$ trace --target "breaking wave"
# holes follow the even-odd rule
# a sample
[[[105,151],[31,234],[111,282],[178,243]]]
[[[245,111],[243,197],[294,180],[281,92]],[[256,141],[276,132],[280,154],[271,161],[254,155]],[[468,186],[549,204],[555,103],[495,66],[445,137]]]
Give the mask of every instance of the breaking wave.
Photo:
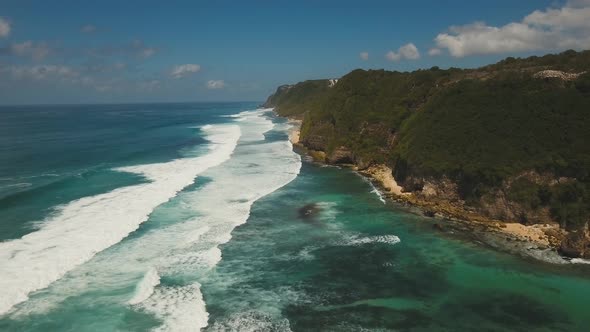
[[[44,288],[63,277],[67,272],[88,261],[99,252],[119,242],[139,227],[156,207],[167,201],[188,185],[192,184],[198,174],[229,159],[235,148],[240,135],[240,128],[235,125],[216,125],[203,129],[207,139],[211,142],[209,152],[200,157],[179,159],[163,163],[123,167],[116,170],[139,174],[149,179],[149,183],[119,188],[107,193],[83,198],[71,202],[59,208],[57,212],[44,222],[40,229],[19,239],[0,243],[0,259],[3,263],[0,279],[0,314],[7,312],[15,305],[26,300],[31,292]]]

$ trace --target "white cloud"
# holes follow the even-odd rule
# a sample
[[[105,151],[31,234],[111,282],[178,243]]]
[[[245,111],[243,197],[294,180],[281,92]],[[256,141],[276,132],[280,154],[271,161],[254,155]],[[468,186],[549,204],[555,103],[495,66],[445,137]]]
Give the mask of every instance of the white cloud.
[[[360,55],[359,55],[362,60],[367,61],[369,58],[369,53],[367,52],[361,52]]]
[[[585,49],[590,47],[590,0],[574,0],[569,2],[561,8],[551,8],[544,10],[537,10],[523,18],[521,22],[512,22],[500,27],[489,26],[482,22],[477,22],[467,25],[450,27],[448,32],[439,34],[435,39],[438,48],[447,49],[453,57],[462,57],[470,55],[544,50]]]
[[[148,47],[139,51],[139,56],[143,58],[148,58],[155,54],[156,53],[156,49],[149,47]]]
[[[158,49],[147,45],[141,40],[134,40],[129,43],[121,45],[107,45],[102,47],[85,49],[87,54],[92,57],[100,57],[123,56],[130,56],[142,58],[148,58],[152,56],[157,53]]]
[[[29,56],[36,60],[41,60],[45,58],[51,51],[50,47],[45,43],[35,43],[31,41],[25,41],[21,43],[11,44],[10,47],[10,53],[19,56]]]
[[[432,56],[437,56],[441,54],[442,52],[442,50],[438,48],[431,48],[428,52],[429,55]]]
[[[221,89],[225,87],[225,82],[222,80],[209,80],[207,83],[207,88],[210,89]]]
[[[131,44],[131,48],[135,51],[138,56],[142,58],[148,58],[152,56],[156,53],[156,49],[152,47],[146,46],[144,42],[140,40],[134,40]]]
[[[174,67],[170,74],[173,78],[177,79],[191,75],[199,71],[201,67],[197,64],[186,64],[182,65],[179,65]]]
[[[147,80],[149,81],[140,82],[139,85],[140,90],[151,91],[152,91],[159,87],[160,85],[160,81],[158,80]]]
[[[6,37],[10,34],[11,30],[11,25],[9,21],[8,20],[1,17],[0,18],[0,37]]]
[[[410,43],[400,47],[397,52],[390,51],[386,54],[386,58],[391,61],[399,61],[403,59],[415,60],[420,58],[420,54],[418,48],[412,43]]]
[[[71,81],[73,80],[77,80],[79,76],[79,72],[68,66],[60,65],[42,65],[26,66],[11,66],[2,68],[2,71],[8,72],[16,79],[29,79],[33,80],[58,79]]]
[[[92,33],[96,31],[97,29],[97,27],[91,24],[88,24],[84,26],[79,30],[83,33]]]

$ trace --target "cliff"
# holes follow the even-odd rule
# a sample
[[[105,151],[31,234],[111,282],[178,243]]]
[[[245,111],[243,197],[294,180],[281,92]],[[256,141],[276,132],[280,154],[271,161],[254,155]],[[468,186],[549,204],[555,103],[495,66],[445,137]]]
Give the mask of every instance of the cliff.
[[[329,163],[354,164],[361,170],[384,166],[390,169],[396,183],[406,195],[399,195],[415,204],[436,207],[463,218],[478,216],[492,220],[526,224],[557,224],[564,232],[552,232],[553,241],[563,253],[573,257],[590,257],[589,219],[590,215],[590,105],[590,51],[580,52],[568,51],[560,54],[522,59],[509,58],[498,63],[477,69],[441,69],[437,67],[413,72],[392,72],[381,70],[355,70],[338,80],[315,80],[281,87],[268,99],[266,106],[275,108],[278,114],[303,119],[299,142]]]

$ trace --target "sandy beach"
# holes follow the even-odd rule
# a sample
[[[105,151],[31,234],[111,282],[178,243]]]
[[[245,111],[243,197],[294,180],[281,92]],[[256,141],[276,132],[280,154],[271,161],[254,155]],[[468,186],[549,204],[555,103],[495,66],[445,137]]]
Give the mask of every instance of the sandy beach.
[[[302,121],[300,120],[290,119],[289,122],[292,126],[292,127],[289,131],[289,141],[294,145],[299,143],[300,136],[300,132]]]

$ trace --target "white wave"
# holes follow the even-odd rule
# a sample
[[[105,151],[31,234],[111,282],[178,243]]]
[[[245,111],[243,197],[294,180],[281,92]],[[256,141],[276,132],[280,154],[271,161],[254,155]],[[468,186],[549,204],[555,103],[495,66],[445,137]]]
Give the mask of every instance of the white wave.
[[[354,172],[354,174],[355,174],[359,177],[365,182],[369,184],[371,188],[371,191],[369,192],[376,194],[379,200],[384,204],[386,204],[386,200],[385,200],[383,195],[381,191],[377,188],[371,180],[365,176],[361,175],[360,173]]]
[[[319,248],[316,246],[309,246],[305,247],[301,250],[299,252],[296,256],[297,259],[304,261],[310,261],[314,259],[315,259],[315,254],[314,256],[313,251],[317,250]],[[292,259],[291,255],[289,255],[287,259]]]
[[[386,201],[383,196],[381,192],[371,183],[372,188],[371,193],[372,193],[376,194],[379,200],[384,204],[386,204]]]
[[[156,329],[156,331],[199,331],[208,325],[208,316],[199,283],[195,283],[186,286],[170,287],[169,286],[157,288],[152,296],[141,305],[145,310],[152,313],[158,318],[162,320],[163,324]]]
[[[337,203],[333,202],[319,202],[315,204],[320,208],[320,213],[319,215],[322,220],[330,222],[335,221],[337,217],[340,212],[336,207],[337,207]]]
[[[224,321],[218,322],[212,326],[209,330],[213,332],[256,332],[263,331],[286,332],[292,331],[288,320],[284,318],[276,318],[264,313],[253,311],[248,311],[246,312],[241,312],[233,315]]]
[[[209,181],[194,191],[186,191],[179,194],[172,203],[174,208],[172,219],[178,216],[178,220],[150,230],[138,237],[128,239],[101,253],[54,284],[45,292],[27,302],[27,314],[46,310],[70,296],[98,289],[120,289],[128,287],[130,282],[141,284],[137,279],[137,275],[145,275],[145,271],[154,267],[161,278],[171,278],[185,282],[199,282],[223,258],[219,245],[230,241],[233,228],[247,221],[252,204],[260,198],[273,192],[296,178],[301,166],[300,156],[293,152],[291,143],[287,141],[265,142],[264,133],[274,128],[272,122],[265,117],[261,111],[253,111],[235,119],[242,134],[231,158],[217,167],[213,167],[202,173]],[[201,297],[197,284],[185,288],[173,287],[161,284],[154,287],[152,295],[132,307],[152,313],[163,321],[162,330],[183,330],[181,326],[205,326],[207,322],[205,305]],[[157,172],[134,167],[124,170],[146,172],[147,177],[163,181]],[[121,297],[121,302],[127,302],[137,294],[137,290],[133,293]],[[169,305],[156,305],[162,300]],[[246,117],[247,121],[236,121]]]
[[[187,203],[185,206],[197,212],[199,216],[154,233],[149,237],[139,239],[137,244],[143,248],[163,241],[167,238],[174,238],[177,243],[182,243],[166,250],[151,247],[152,253],[158,255],[157,262],[158,270],[163,273],[172,275],[176,278],[199,278],[216,265],[222,258],[219,246],[229,241],[234,228],[246,222],[250,214],[250,209],[255,201],[275,191],[295,179],[300,170],[301,162],[300,156],[293,152],[291,143],[287,141],[264,142],[264,133],[273,129],[273,123],[262,115],[263,111],[244,112],[236,119],[241,127],[242,136],[232,158],[221,166],[209,170],[204,174],[212,180],[196,191],[184,193],[178,198]],[[164,329],[172,325],[166,317],[187,321],[194,318],[192,313],[179,308],[179,312],[157,312],[163,307],[152,307],[148,310],[158,317],[164,317]],[[206,229],[193,244],[188,240],[187,229]],[[185,296],[179,293],[171,293],[166,296]],[[145,254],[145,250],[134,249],[133,252],[141,252]],[[198,321],[193,325],[202,325]]]
[[[0,314],[7,312],[15,305],[26,300],[31,292],[44,288],[63,277],[67,272],[88,261],[99,252],[119,242],[146,220],[155,207],[167,201],[185,187],[191,184],[198,174],[229,159],[235,148],[240,135],[240,127],[233,125],[220,125],[204,129],[211,144],[209,153],[201,157],[180,159],[164,163],[124,167],[117,170],[141,174],[152,181],[148,183],[120,188],[107,193],[80,199],[64,205],[44,223],[40,230],[26,235],[19,239],[0,243],[0,260],[2,264],[0,276]]]
[[[140,303],[144,301],[150,297],[154,292],[155,287],[160,284],[160,276],[155,268],[150,268],[146,273],[141,281],[137,286],[135,291],[135,295],[133,297],[128,303],[132,305]]]
[[[367,244],[380,243],[385,244],[389,244],[391,245],[399,243],[401,241],[399,237],[394,235],[381,235],[377,236],[370,236],[368,237],[354,236],[347,239],[340,244],[344,245],[353,246],[357,246]]]
[[[579,258],[573,258],[572,260],[571,258],[571,263],[576,264],[590,264],[590,260],[583,259]]]
[[[22,188],[31,187],[32,185],[32,183],[24,182],[23,183],[19,183],[11,184],[0,186],[0,188]]]

